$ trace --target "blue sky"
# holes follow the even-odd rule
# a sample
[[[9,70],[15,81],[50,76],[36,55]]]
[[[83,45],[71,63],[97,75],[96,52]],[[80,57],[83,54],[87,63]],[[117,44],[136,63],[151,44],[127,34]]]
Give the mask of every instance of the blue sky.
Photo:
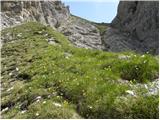
[[[70,10],[72,14],[78,16],[92,21],[102,23],[100,22],[110,23],[116,15],[117,11],[117,9],[119,1],[117,0],[111,0],[113,1],[109,0],[63,0],[61,1],[65,3],[65,5],[69,5],[70,6]]]

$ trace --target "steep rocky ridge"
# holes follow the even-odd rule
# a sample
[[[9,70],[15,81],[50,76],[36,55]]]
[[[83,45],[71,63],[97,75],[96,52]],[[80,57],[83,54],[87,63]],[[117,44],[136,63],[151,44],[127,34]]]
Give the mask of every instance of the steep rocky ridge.
[[[31,1],[25,1],[21,2],[9,1],[3,1],[1,2],[2,10],[1,14],[2,20],[2,28],[8,27],[13,25],[27,21],[36,21],[40,22],[44,24],[48,24],[53,27],[57,27],[63,22],[67,20],[70,14],[69,11],[68,7],[66,7],[59,1],[53,1],[55,2],[47,1],[37,1],[39,2]]]
[[[124,1],[122,1],[119,3],[117,16],[115,18],[112,22],[111,24],[114,29],[119,29],[117,30],[126,34],[124,38],[123,38],[122,39],[120,34],[119,40],[124,39],[125,41],[126,42],[132,45],[137,47],[141,52],[145,52],[149,51],[154,54],[158,54],[159,28],[159,2],[157,1],[132,1],[128,2]],[[106,37],[108,37],[108,34],[106,34]],[[106,42],[110,41],[110,39],[106,41]],[[126,39],[125,38],[128,38],[130,39]],[[116,38],[115,40],[112,41],[116,41]],[[113,33],[112,37],[114,35]]]
[[[69,19],[67,19],[69,20],[65,22],[57,29],[65,35],[68,36],[72,43],[73,43],[77,46],[79,47],[90,48],[99,49],[103,49],[106,47],[104,46],[103,45],[103,44],[101,40],[101,35],[99,30],[95,25],[91,24],[92,23],[88,21],[75,16],[71,15]]]
[[[70,13],[68,6],[66,6],[60,1],[43,1],[37,2],[33,1],[21,2],[6,2],[2,1],[2,10],[1,14],[2,18],[2,28],[8,27],[17,24],[27,21],[37,21],[46,25],[49,25],[54,28],[65,34],[73,44],[79,47],[87,48],[102,49],[105,47],[102,44],[100,33],[98,29],[93,25],[90,23],[77,18],[78,17],[71,16]]]

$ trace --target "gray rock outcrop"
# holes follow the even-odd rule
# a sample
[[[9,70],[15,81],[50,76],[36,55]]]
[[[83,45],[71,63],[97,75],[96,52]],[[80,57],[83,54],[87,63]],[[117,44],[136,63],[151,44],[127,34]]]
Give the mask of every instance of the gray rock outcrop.
[[[111,24],[112,27],[118,29],[120,32],[128,34],[128,39],[124,40],[134,46],[136,45],[138,50],[142,52],[146,52],[148,51],[154,54],[158,54],[159,44],[158,45],[159,37],[159,2],[157,1],[121,1],[118,6],[118,11],[117,15]],[[132,40],[129,39],[131,38]]]
[[[8,27],[14,25],[24,22],[29,21],[37,21],[42,23],[43,24],[48,24],[52,27],[58,27],[60,24],[68,19],[70,15],[68,7],[66,7],[59,1],[53,1],[55,2],[47,1],[24,1],[20,2],[12,1],[3,1],[1,2],[2,10],[1,8],[2,24],[2,28]]]
[[[69,39],[72,43],[78,47],[88,48],[95,49],[103,49],[101,38],[99,31],[95,26],[88,22],[84,22],[83,20],[77,18],[70,15],[69,7],[64,5],[61,1],[36,1],[38,2],[32,1],[15,2],[11,1],[9,2],[3,1],[2,4],[2,10],[1,14],[2,18],[2,28],[13,26],[21,23],[27,21],[37,21],[43,24],[50,25],[51,27],[56,29],[65,34]]]
[[[70,18],[58,28],[58,30],[69,38],[73,44],[74,44],[78,47],[94,49],[100,49],[98,50],[104,49],[104,46],[101,40],[101,37],[99,29],[89,22],[88,21],[75,16],[70,16]]]

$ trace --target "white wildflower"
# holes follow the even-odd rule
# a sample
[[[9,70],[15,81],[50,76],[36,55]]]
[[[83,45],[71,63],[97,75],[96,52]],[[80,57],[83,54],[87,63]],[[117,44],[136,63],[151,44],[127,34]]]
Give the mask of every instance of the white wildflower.
[[[57,93],[55,92],[53,92],[52,95],[57,95]]]
[[[94,107],[91,106],[87,106],[91,109]]]
[[[12,71],[10,74],[9,72],[9,76],[13,75]]]
[[[146,60],[142,63],[146,63],[147,61]]]
[[[69,57],[67,56],[64,58],[69,59]]]
[[[12,88],[7,89],[7,92],[11,91],[14,87],[10,87]]]
[[[58,107],[61,107],[62,105],[58,103],[56,103],[54,102],[53,104]]]
[[[136,70],[140,69],[136,67]]]
[[[146,53],[147,54],[149,54],[148,50]]]
[[[126,55],[122,55],[117,57],[120,59],[124,59],[125,60],[130,58],[130,56]]]
[[[39,113],[36,113],[36,116],[39,116]]]
[[[18,36],[16,37],[21,37],[22,35],[22,33],[20,33],[16,35]]]
[[[19,71],[19,68],[16,68],[16,71]]]
[[[141,56],[142,58],[146,56],[144,55]]]
[[[25,110],[21,111],[21,113],[23,114],[27,111]]]
[[[45,102],[47,101],[43,101],[43,104],[47,103]]]

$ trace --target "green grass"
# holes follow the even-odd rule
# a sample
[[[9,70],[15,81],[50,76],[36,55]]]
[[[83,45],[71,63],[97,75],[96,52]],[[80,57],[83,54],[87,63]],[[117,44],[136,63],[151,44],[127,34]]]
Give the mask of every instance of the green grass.
[[[133,80],[141,83],[153,81],[157,77],[158,71],[158,62],[155,57],[147,54],[143,56],[132,52],[124,53],[118,53],[106,52],[95,50],[89,50],[81,48],[77,48],[72,46],[65,36],[53,30],[49,27],[44,26],[38,23],[31,22],[12,28],[6,29],[2,31],[2,37],[9,33],[13,36],[12,39],[17,40],[5,43],[2,47],[2,78],[1,82],[4,89],[2,92],[2,98],[1,107],[4,108],[9,107],[9,110],[2,113],[2,118],[158,118],[158,96],[147,97],[140,95],[133,99],[133,98],[127,97],[125,90],[131,89],[128,84],[120,84],[117,80],[122,79],[131,81]],[[50,38],[55,38],[56,44],[52,45],[48,44],[47,39]],[[131,56],[126,59],[119,58],[122,56]],[[40,101],[36,102],[37,96],[41,96]],[[127,100],[125,103],[123,99],[118,98],[124,96]],[[60,104],[60,106],[55,106],[54,103]],[[19,33],[23,34],[18,37]],[[12,87],[14,89],[7,90]],[[22,113],[25,109],[26,113]]]
[[[110,26],[106,23],[94,23],[95,25],[99,30],[101,35],[104,35],[105,31],[106,33],[107,27]]]

